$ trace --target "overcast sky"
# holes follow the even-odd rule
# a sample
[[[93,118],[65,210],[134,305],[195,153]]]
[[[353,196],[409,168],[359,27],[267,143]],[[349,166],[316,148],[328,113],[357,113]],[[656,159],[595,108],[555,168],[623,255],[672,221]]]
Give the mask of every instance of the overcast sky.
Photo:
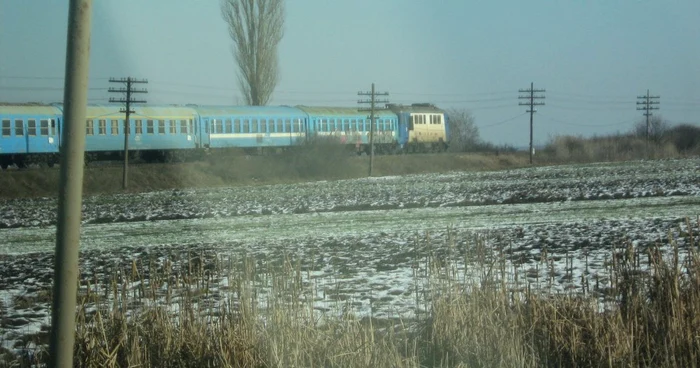
[[[659,114],[672,123],[700,123],[700,1],[695,0],[487,1],[447,0],[289,0],[286,4],[285,34],[278,51],[282,77],[270,104],[356,106],[357,93],[375,83],[378,90],[389,92],[392,103],[432,102],[443,108],[458,107],[472,111],[484,140],[526,147],[529,139],[529,117],[518,104],[518,90],[534,86],[546,89],[546,103],[535,116],[535,144],[544,144],[550,137],[563,134],[588,135],[627,131],[643,116],[636,109],[636,97],[647,92],[661,96]],[[231,104],[241,101],[237,88],[237,73],[231,51],[231,42],[217,0],[93,0],[90,102],[103,103],[109,98],[107,78],[129,76],[149,79],[147,101],[156,104],[187,103],[210,104]],[[10,102],[56,102],[62,99],[68,6],[68,0],[0,0],[0,100]]]

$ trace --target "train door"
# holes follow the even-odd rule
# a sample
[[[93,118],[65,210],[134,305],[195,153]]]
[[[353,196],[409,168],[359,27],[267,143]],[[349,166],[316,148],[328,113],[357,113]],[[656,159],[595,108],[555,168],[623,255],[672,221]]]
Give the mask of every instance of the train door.
[[[198,121],[200,125],[196,131],[200,133],[199,146],[202,147],[210,147],[211,140],[210,137],[210,118],[200,118]]]
[[[58,153],[59,142],[57,129],[56,118],[54,117],[42,116],[44,117],[34,118],[34,117],[26,119],[26,130],[27,148],[30,153]]]
[[[398,138],[399,144],[403,146],[408,142],[409,136],[409,131],[413,129],[411,117],[409,113],[400,113],[399,115]]]

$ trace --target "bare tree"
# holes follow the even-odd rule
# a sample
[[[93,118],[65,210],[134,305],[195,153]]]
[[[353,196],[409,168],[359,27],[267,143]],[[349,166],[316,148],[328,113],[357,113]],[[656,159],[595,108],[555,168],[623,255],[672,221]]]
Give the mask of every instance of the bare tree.
[[[660,116],[651,116],[649,122],[649,132],[648,132],[650,141],[658,143],[660,142],[666,132],[669,128],[669,123]],[[633,129],[633,134],[639,137],[639,138],[646,139],[647,135],[647,127],[646,118],[645,118],[638,121],[635,125]]]
[[[267,104],[278,81],[278,62],[277,47],[283,36],[284,30],[284,0],[221,0],[221,13],[228,26],[229,33],[233,43],[233,53],[239,69],[239,86],[248,104],[258,106]]]
[[[449,123],[449,132],[450,136],[449,141],[449,150],[453,152],[461,152],[473,150],[478,146],[480,138],[478,128],[476,125],[473,117],[469,111],[465,109],[457,109],[453,108],[446,111]]]

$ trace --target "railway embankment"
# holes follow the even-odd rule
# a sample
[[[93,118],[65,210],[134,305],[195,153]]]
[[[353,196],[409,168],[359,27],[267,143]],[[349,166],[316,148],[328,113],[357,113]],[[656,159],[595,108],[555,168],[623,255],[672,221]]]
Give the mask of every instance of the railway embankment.
[[[122,166],[118,163],[111,165],[88,165],[84,172],[84,191],[85,195],[151,191],[175,189],[210,188],[244,185],[292,183],[321,180],[336,180],[366,177],[368,173],[369,156],[352,156],[332,150],[319,152],[306,152],[268,156],[232,156],[213,158],[200,162],[169,164],[141,164],[129,166],[128,189],[122,189]],[[518,153],[497,155],[489,154],[438,154],[375,156],[373,176],[388,176],[456,171],[489,171],[524,167],[528,166],[528,156]],[[55,167],[48,169],[33,168],[22,170],[12,169],[0,172],[0,198],[54,197],[58,193],[60,168]]]

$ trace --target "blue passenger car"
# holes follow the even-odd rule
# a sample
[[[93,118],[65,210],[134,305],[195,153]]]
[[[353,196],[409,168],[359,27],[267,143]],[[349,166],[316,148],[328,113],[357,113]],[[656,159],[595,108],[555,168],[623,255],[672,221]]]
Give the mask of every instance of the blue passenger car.
[[[52,165],[58,162],[58,154],[60,146],[60,130],[62,114],[61,110],[55,106],[45,105],[0,105],[0,166],[4,169],[13,164],[23,167],[31,163],[46,163]]]
[[[293,107],[277,106],[198,106],[194,108],[198,115],[200,123],[199,132],[203,146],[209,148],[247,148],[270,147],[287,147],[295,144],[306,137],[308,121],[307,115],[302,111]]]
[[[356,108],[344,107],[319,107],[299,106],[297,107],[308,114],[311,130],[316,137],[332,137],[336,139],[342,144],[350,145],[358,151],[364,151],[368,152],[370,139],[370,125],[369,112],[360,111]],[[388,110],[376,110],[375,115],[374,137],[375,149],[382,151],[390,151],[397,145],[398,121],[396,114]]]
[[[148,161],[164,160],[174,152],[180,150],[190,150],[198,147],[198,138],[195,132],[196,112],[192,109],[187,107],[165,106],[133,106],[129,121],[129,151],[139,154]],[[86,151],[101,157],[116,156],[122,155],[124,147],[125,113],[121,112],[123,105],[91,105],[87,107],[86,136]]]

